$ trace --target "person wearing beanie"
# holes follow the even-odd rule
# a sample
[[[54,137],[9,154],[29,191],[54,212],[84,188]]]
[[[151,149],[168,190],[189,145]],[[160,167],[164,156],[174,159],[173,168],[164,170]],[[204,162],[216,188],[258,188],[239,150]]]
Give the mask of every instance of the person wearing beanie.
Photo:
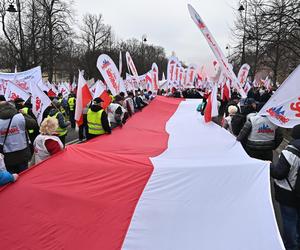
[[[232,134],[233,134],[232,129],[231,120],[232,122],[232,117],[238,112],[238,108],[236,106],[232,105],[228,107],[228,111],[229,115],[224,119],[223,127],[227,130]]]
[[[281,152],[278,162],[276,164],[270,163],[270,174],[274,179],[275,195],[275,199],[279,202],[281,214],[283,225],[283,238],[286,250],[293,250],[300,249],[299,234],[300,236],[300,170],[299,172],[300,164],[300,124],[295,126],[292,130],[292,139],[289,143],[287,147]]]
[[[55,154],[61,151],[64,147],[63,143],[61,141],[57,135],[58,121],[53,117],[49,117],[44,120],[41,125],[40,129],[40,133],[36,138],[33,145],[34,145],[34,155],[33,160],[35,164],[36,164],[44,160],[50,156]]]
[[[102,110],[101,103],[104,101],[100,98],[98,97],[93,100],[93,101],[87,113],[87,123],[88,129],[87,138],[88,140],[107,133],[110,134],[111,132],[111,128],[109,123],[107,114],[103,108]]]

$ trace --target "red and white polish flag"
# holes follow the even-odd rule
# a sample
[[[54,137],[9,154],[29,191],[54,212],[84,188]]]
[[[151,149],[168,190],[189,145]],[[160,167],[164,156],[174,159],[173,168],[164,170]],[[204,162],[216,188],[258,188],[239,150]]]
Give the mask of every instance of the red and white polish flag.
[[[217,84],[214,84],[212,88],[212,90],[208,97],[207,102],[205,109],[204,117],[204,121],[207,123],[212,121],[212,118],[218,116],[218,105],[217,96],[218,88]]]
[[[6,215],[1,218],[0,229],[3,239],[0,243],[1,249],[53,249],[80,250],[84,249],[163,250],[167,249],[178,250],[188,249],[237,250],[284,250],[274,214],[271,200],[268,163],[250,158],[232,135],[213,123],[205,124],[195,110],[199,100],[190,100],[184,101],[161,97],[157,97],[144,111],[132,117],[123,128],[114,130],[113,134],[101,136],[87,143],[69,146],[63,153],[58,154],[26,172],[17,183],[7,187],[4,192],[0,192],[0,213]]]
[[[75,116],[75,120],[78,126],[81,126],[83,123],[83,110],[88,104],[92,99],[92,96],[89,89],[87,82],[84,78],[83,73],[83,71],[79,71],[78,82],[76,98]]]

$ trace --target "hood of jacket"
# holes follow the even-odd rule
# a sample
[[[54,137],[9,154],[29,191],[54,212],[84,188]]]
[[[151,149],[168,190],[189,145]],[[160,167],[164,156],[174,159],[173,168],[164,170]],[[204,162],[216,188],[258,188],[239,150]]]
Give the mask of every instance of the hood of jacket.
[[[0,119],[9,119],[13,117],[14,115],[18,113],[18,112],[15,107],[7,102],[5,103],[0,104]]]

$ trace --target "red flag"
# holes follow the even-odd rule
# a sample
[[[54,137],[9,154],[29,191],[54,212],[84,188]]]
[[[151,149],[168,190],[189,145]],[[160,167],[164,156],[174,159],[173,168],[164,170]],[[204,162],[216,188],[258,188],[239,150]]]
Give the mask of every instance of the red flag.
[[[212,99],[211,101],[212,92],[211,92],[208,97],[207,99],[207,103],[205,108],[204,119],[206,123],[210,122],[212,119]]]
[[[50,90],[47,92],[48,97],[56,97],[56,95],[52,89],[48,89]]]
[[[75,113],[75,119],[77,123],[78,127],[79,126],[83,124],[83,110],[88,104],[92,99],[92,97],[88,86],[83,76],[83,72],[79,71],[78,85],[77,90],[77,95]]]
[[[218,90],[217,85],[216,83],[213,87],[213,88],[207,99],[207,104],[205,109],[204,118],[205,122],[207,123],[211,121],[212,121],[212,117],[214,117],[218,116],[218,112],[217,97],[217,92]]]

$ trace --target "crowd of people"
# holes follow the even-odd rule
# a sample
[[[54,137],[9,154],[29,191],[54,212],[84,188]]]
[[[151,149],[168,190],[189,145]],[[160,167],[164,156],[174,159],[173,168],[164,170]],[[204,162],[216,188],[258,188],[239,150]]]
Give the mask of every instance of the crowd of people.
[[[37,164],[51,156],[63,150],[66,143],[66,136],[68,132],[68,128],[75,129],[76,125],[75,118],[76,96],[72,92],[68,97],[64,98],[60,93],[55,97],[51,97],[51,105],[43,112],[43,120],[39,126],[32,111],[32,106],[29,99],[25,102],[22,98],[17,98],[13,101],[6,101],[4,96],[0,96],[0,186],[17,180],[18,174],[26,170],[31,165]],[[92,100],[83,111],[83,121],[79,128],[78,132],[80,141],[89,140],[104,134],[111,134],[112,130],[117,127],[122,127],[131,116],[136,112],[141,111],[155,97],[151,91],[145,91],[138,90],[134,93],[130,92],[126,94],[121,92],[119,95],[113,96],[110,94],[111,102],[108,107],[103,108],[103,100],[98,97]]]

